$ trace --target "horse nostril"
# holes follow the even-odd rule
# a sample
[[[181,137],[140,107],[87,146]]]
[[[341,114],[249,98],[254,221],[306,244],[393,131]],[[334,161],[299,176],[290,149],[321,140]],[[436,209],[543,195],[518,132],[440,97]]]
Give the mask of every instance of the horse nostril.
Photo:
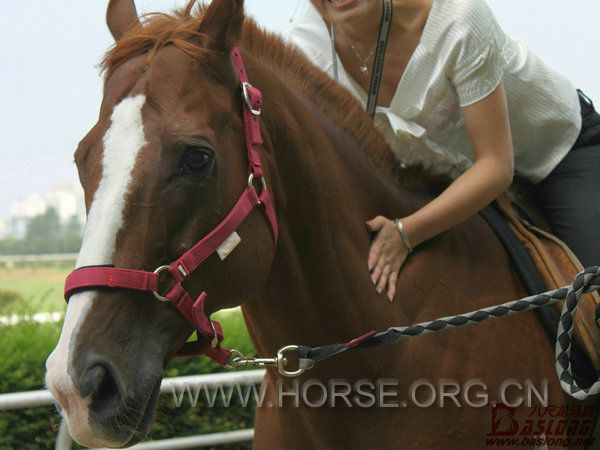
[[[110,368],[103,364],[96,364],[85,372],[80,389],[81,395],[84,397],[91,395],[90,410],[101,415],[105,414],[109,415],[120,405],[122,398],[118,383]]]

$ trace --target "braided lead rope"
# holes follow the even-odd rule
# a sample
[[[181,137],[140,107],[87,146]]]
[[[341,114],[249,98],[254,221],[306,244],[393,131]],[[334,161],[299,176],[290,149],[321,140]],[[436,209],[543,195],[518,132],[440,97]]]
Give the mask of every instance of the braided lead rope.
[[[600,392],[600,378],[586,390],[579,387],[573,377],[570,360],[573,326],[580,298],[583,294],[600,290],[600,266],[592,266],[579,273],[571,285],[551,291],[498,305],[459,315],[446,317],[405,327],[392,327],[385,331],[368,336],[359,343],[354,345],[344,344],[335,344],[312,348],[299,345],[296,351],[300,360],[300,367],[312,367],[314,363],[353,348],[365,348],[391,344],[404,339],[466,325],[477,324],[489,319],[502,317],[533,309],[551,305],[566,299],[559,321],[555,351],[556,359],[556,369],[562,387],[565,392],[577,399],[585,399]]]
[[[557,331],[557,338],[555,350],[556,364],[557,373],[563,390],[573,397],[579,400],[583,400],[589,397],[600,393],[600,378],[587,388],[581,388],[577,383],[573,376],[570,357],[571,351],[573,327],[581,295],[594,290],[600,290],[600,267],[592,267],[585,270],[578,275],[568,289],[567,297],[562,309]]]

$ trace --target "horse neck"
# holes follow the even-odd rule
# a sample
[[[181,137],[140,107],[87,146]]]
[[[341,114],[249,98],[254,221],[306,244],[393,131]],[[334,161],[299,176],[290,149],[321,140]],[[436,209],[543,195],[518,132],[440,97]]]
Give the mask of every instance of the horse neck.
[[[285,107],[264,118],[269,157],[268,170],[272,181],[280,228],[280,239],[268,281],[261,296],[244,306],[244,315],[258,351],[262,354],[270,354],[282,343],[320,344],[334,340],[348,339],[381,324],[375,320],[377,305],[384,305],[387,299],[376,294],[367,267],[367,256],[371,240],[364,222],[380,214],[390,217],[401,217],[413,209],[414,201],[408,192],[397,187],[378,170],[363,150],[333,122],[305,100],[286,93],[288,101]]]

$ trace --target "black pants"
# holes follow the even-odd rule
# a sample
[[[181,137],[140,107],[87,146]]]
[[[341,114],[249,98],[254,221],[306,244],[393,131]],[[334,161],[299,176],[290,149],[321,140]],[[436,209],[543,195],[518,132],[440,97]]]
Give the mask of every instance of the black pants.
[[[569,246],[585,267],[600,265],[600,115],[595,110],[592,102],[579,91],[582,115],[582,130],[573,148],[550,174],[542,182],[532,187],[540,206],[555,234]]]

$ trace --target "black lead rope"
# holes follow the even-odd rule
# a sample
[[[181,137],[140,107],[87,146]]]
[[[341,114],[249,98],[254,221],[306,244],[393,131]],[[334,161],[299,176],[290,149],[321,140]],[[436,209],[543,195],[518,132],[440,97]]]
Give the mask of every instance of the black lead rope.
[[[507,316],[521,312],[554,304],[560,301],[565,300],[558,326],[555,350],[556,368],[559,380],[564,391],[576,399],[582,400],[600,393],[600,378],[587,388],[581,388],[573,377],[570,358],[571,354],[573,326],[579,302],[582,295],[594,291],[600,291],[600,266],[592,266],[579,273],[571,285],[558,289],[500,305],[490,307],[459,315],[442,318],[405,327],[392,327],[385,331],[368,335],[355,345],[351,343],[326,345],[318,347],[297,346],[296,352],[299,358],[300,367],[310,368],[317,362],[354,348],[369,348],[396,343],[404,339],[466,325],[476,324],[489,319]]]
[[[383,0],[383,9],[374,59],[370,84],[367,101],[367,112],[372,119],[374,118],[382,76],[386,50],[390,31],[393,14],[392,0]],[[337,58],[335,34],[333,22],[330,22],[331,50],[332,54],[333,74],[335,80],[339,82],[339,71]]]

